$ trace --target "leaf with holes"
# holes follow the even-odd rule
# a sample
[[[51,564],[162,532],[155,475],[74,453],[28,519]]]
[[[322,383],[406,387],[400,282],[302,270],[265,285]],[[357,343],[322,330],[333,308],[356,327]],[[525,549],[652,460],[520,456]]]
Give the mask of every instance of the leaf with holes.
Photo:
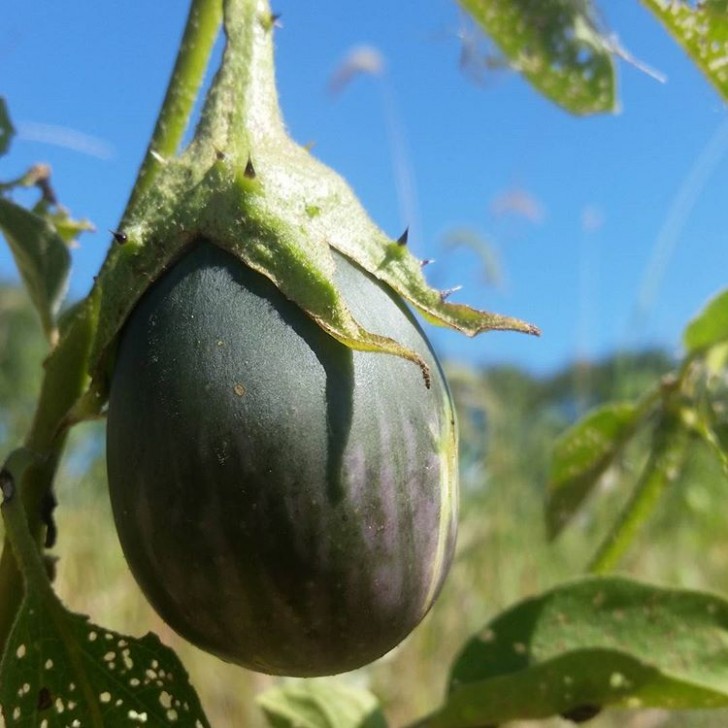
[[[677,710],[728,707],[728,602],[716,596],[694,591],[662,588],[623,578],[589,578],[569,583],[515,605],[489,623],[481,633],[468,642],[452,668],[448,697],[443,708],[422,723],[430,728],[469,728],[521,719],[541,719],[561,714],[575,720],[587,719],[606,706],[659,707]]]
[[[696,317],[690,321],[683,334],[684,346],[690,354],[705,350],[728,340],[728,288],[712,299]]]
[[[32,589],[28,594],[14,625],[0,669],[0,700],[7,728],[15,726],[43,726],[47,728],[100,728],[104,726],[173,725],[209,728],[197,695],[189,683],[186,672],[175,654],[151,634],[139,639],[124,636],[91,624],[86,617],[68,612],[55,597],[41,596]]]
[[[508,59],[512,67],[520,72],[545,96],[571,113],[583,115],[615,110],[615,74],[610,45],[600,32],[591,3],[565,0],[460,0],[461,4],[494,40]]]
[[[555,538],[572,517],[607,469],[612,465],[626,443],[633,434],[640,421],[640,414],[636,405],[629,403],[609,403],[590,412],[561,436],[554,448],[549,478],[546,514],[549,537]]]
[[[724,100],[728,100],[728,13],[726,0],[709,0],[697,3],[678,0],[667,2],[663,0],[643,0],[644,4],[652,11],[716,88]]]
[[[24,284],[40,316],[44,330],[49,335],[55,327],[55,317],[66,292],[70,263],[70,255],[66,245],[49,221],[0,196],[0,230],[10,246]]]
[[[4,98],[0,97],[0,156],[4,155],[8,150],[11,140],[14,135],[15,131],[13,127],[7,110],[7,106]]]
[[[257,698],[272,728],[386,728],[387,724],[376,697],[367,691],[350,687],[331,681],[324,682],[307,682],[275,688],[267,691]]]

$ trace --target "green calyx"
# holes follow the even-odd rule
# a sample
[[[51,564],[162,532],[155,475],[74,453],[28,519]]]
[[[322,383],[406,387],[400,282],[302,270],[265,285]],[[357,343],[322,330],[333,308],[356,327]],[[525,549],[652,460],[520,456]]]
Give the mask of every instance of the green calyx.
[[[370,219],[346,183],[287,136],[279,110],[274,77],[273,50],[274,23],[267,0],[225,0],[224,27],[227,41],[222,62],[210,91],[193,141],[179,157],[162,160],[160,173],[131,206],[97,281],[94,293],[99,306],[99,326],[91,359],[91,372],[101,373],[123,324],[142,294],[194,241],[204,237],[235,255],[241,262],[271,279],[283,294],[301,307],[322,329],[352,349],[386,352],[408,359],[419,365],[428,384],[429,369],[419,355],[388,337],[367,330],[356,321],[335,284],[332,248],[347,256],[410,302],[427,320],[456,329],[471,336],[487,330],[502,329],[538,334],[538,329],[522,321],[446,302],[442,293],[428,286],[421,271],[422,265],[403,244],[386,236]]]

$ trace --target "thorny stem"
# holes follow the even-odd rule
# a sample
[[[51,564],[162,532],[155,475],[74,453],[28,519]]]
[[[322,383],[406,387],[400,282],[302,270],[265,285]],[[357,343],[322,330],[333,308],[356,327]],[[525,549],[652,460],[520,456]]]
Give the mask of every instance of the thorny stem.
[[[96,324],[94,313],[96,301],[89,297],[81,315],[74,317],[60,343],[46,361],[44,377],[33,423],[25,442],[26,448],[37,456],[37,463],[28,467],[17,485],[27,517],[29,534],[40,551],[45,531],[40,509],[43,499],[49,495],[66,440],[65,417],[87,386],[87,368],[90,343]],[[155,129],[121,222],[132,212],[143,192],[151,186],[159,171],[165,157],[176,153],[185,131],[196,96],[205,74],[210,53],[219,29],[222,13],[222,0],[193,0],[173,72]],[[23,596],[23,580],[6,535],[0,560],[0,656],[3,652]]]

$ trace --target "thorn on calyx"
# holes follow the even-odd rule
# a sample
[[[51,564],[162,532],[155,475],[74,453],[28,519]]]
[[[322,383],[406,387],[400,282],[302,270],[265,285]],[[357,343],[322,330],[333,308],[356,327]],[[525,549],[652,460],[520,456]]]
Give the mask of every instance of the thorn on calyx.
[[[443,303],[454,293],[462,289],[462,285],[459,285],[446,290],[440,291],[440,298]]]
[[[249,179],[256,179],[256,172],[252,161],[249,157],[244,171],[244,176]]]
[[[435,259],[424,259],[420,261],[420,267],[423,268],[435,262]]]
[[[118,231],[111,230],[109,231],[113,237],[115,242],[122,245],[127,242],[128,239],[126,234],[122,232]]]
[[[2,469],[0,472],[0,491],[3,497],[3,502],[9,502],[13,497],[15,493],[15,485],[14,478],[8,469]]]
[[[397,240],[397,244],[403,247],[407,245],[408,241],[409,228],[408,226]]]
[[[273,12],[270,16],[270,26],[279,28],[282,26],[279,22],[282,14],[279,12]]]
[[[217,161],[223,161],[227,158],[225,152],[221,150],[216,148],[215,153]]]

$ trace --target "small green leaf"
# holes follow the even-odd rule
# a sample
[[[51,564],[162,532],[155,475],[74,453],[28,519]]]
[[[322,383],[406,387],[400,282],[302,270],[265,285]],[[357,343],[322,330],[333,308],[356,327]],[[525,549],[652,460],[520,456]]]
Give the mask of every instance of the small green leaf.
[[[11,140],[15,133],[15,130],[12,124],[8,113],[6,101],[3,97],[0,97],[0,157],[8,151]]]
[[[573,114],[583,115],[615,110],[615,74],[610,46],[598,29],[591,3],[566,0],[458,0],[461,4],[494,40],[508,59],[512,67],[520,72],[545,96]]]
[[[79,235],[84,232],[91,232],[95,230],[95,226],[89,220],[84,218],[79,220],[72,218],[68,210],[61,206],[57,206],[52,210],[45,213],[44,217],[52,224],[59,236],[67,246],[73,247]]]
[[[710,0],[705,2],[691,3],[674,0],[643,0],[644,4],[652,11],[719,92],[723,99],[728,101],[728,4],[723,0]]]
[[[466,728],[523,719],[538,719],[563,714],[587,714],[606,706],[647,707],[682,709],[728,707],[728,602],[714,595],[692,591],[662,588],[622,578],[588,578],[569,583],[515,605],[488,624],[481,633],[468,642],[452,668],[448,698],[442,708],[422,724],[434,728]]]
[[[4,659],[0,666],[0,701],[7,726],[45,726],[55,728],[77,725],[92,728],[119,725],[171,725],[209,727],[195,692],[182,665],[174,653],[151,634],[140,639],[124,636],[92,624],[85,617],[68,612],[57,602],[51,604],[32,589],[25,600],[11,633]]]
[[[67,246],[51,224],[45,219],[0,196],[0,229],[9,244],[25,286],[39,314],[46,334],[50,335],[56,326],[54,320],[66,291],[71,259]]]
[[[346,686],[333,681],[317,682],[310,681],[276,688],[267,691],[258,697],[257,701],[273,728],[386,728],[387,724],[376,697],[367,691]]]
[[[728,288],[712,299],[702,311],[689,323],[684,332],[683,336],[684,346],[690,354],[704,350],[728,340]]]
[[[640,418],[639,408],[634,404],[621,402],[604,405],[592,411],[563,434],[555,444],[550,471],[546,513],[549,536],[555,538],[572,517],[604,473],[614,461],[635,430]]]

